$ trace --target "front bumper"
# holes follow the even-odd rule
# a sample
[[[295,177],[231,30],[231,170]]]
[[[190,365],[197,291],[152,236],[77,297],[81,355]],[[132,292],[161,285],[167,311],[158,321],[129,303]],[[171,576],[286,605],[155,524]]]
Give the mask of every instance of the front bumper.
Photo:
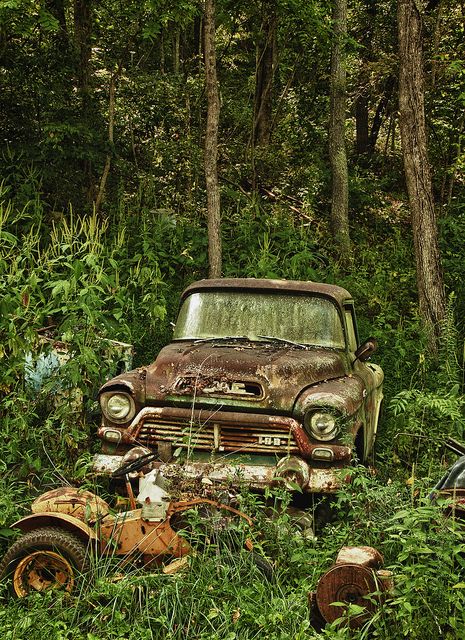
[[[332,493],[341,487],[348,479],[347,469],[343,467],[320,468],[310,467],[303,459],[291,457],[283,459],[277,465],[235,464],[190,461],[182,464],[175,462],[156,464],[165,478],[181,478],[195,482],[201,481],[206,478],[214,484],[245,485],[261,490],[284,483],[290,489],[294,488],[297,483],[304,493]],[[93,461],[93,471],[97,474],[110,474],[121,466],[121,456],[96,454]]]

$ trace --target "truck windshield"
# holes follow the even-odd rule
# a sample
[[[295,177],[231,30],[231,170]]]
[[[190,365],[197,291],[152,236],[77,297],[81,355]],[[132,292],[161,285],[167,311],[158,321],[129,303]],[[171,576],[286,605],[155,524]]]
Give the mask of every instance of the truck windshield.
[[[301,344],[342,349],[346,346],[340,317],[336,307],[331,301],[322,297],[286,294],[233,291],[207,291],[192,294],[182,304],[173,336],[176,340],[209,339],[219,339],[245,336],[254,341],[265,341],[272,337]]]

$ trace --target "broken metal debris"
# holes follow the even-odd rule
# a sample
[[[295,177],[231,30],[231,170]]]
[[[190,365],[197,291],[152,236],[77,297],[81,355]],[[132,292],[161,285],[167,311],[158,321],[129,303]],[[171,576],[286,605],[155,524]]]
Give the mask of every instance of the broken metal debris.
[[[344,547],[340,550],[335,563],[320,579],[317,586],[316,592],[309,594],[309,602],[315,624],[330,623],[340,620],[342,624],[354,629],[360,627],[366,623],[384,601],[386,597],[393,589],[393,573],[381,568],[384,561],[380,552],[371,547],[363,547]]]
[[[71,591],[87,560],[86,546],[92,541],[92,548],[101,554],[112,554],[143,559],[144,564],[157,563],[161,558],[172,557],[179,560],[191,552],[191,547],[186,538],[178,533],[175,516],[196,507],[206,507],[221,512],[225,521],[229,518],[237,518],[252,526],[252,519],[244,513],[230,506],[211,499],[199,497],[187,500],[173,501],[163,487],[164,482],[159,469],[154,469],[139,477],[139,492],[136,499],[131,493],[132,500],[142,506],[112,514],[107,503],[91,492],[65,487],[47,492],[34,501],[31,514],[13,524],[12,528],[19,529],[23,534],[8,550],[0,565],[0,576],[12,576],[13,590],[17,597],[23,597],[33,591],[41,591],[51,588],[62,588]],[[143,467],[153,453],[127,463],[119,472],[127,475]],[[250,552],[254,547],[248,538],[246,547]]]

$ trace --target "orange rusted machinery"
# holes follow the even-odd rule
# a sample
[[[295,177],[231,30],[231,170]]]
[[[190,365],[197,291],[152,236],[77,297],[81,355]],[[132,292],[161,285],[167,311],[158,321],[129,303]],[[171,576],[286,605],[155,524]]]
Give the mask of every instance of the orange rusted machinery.
[[[22,534],[6,553],[0,565],[0,576],[11,576],[14,596],[23,597],[33,591],[42,591],[52,588],[60,588],[70,592],[75,585],[77,576],[84,574],[89,567],[91,554],[111,554],[139,560],[144,564],[159,563],[169,558],[181,558],[190,553],[191,547],[187,540],[176,531],[176,516],[194,507],[203,505],[239,518],[251,526],[253,522],[247,515],[227,505],[205,498],[199,498],[183,501],[172,501],[163,489],[156,484],[156,473],[152,478],[152,486],[147,487],[147,481],[136,499],[142,506],[138,508],[127,475],[148,462],[146,456],[121,468],[116,475],[125,476],[132,505],[129,510],[112,514],[108,503],[91,492],[65,487],[50,491],[37,498],[32,505],[32,514],[14,523],[11,527],[21,530]],[[246,546],[250,551],[253,545],[247,537]]]
[[[371,547],[343,547],[340,551],[333,566],[320,578],[315,592],[308,595],[313,619],[316,625],[333,622],[338,620],[352,628],[357,628],[366,623],[379,607],[393,587],[392,573],[381,568],[383,563],[383,557],[377,550]]]

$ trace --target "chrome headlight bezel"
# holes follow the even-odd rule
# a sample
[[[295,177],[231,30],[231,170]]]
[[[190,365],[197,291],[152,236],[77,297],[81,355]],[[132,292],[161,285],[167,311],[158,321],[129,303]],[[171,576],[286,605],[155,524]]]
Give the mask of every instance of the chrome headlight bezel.
[[[335,439],[339,433],[340,429],[340,423],[339,416],[330,410],[322,408],[320,409],[312,409],[307,412],[304,417],[304,426],[305,430],[310,437],[318,441],[324,442],[328,442]]]
[[[104,417],[112,423],[121,424],[127,423],[135,417],[136,409],[134,399],[130,394],[123,391],[116,390],[103,393],[100,397],[100,404]],[[111,406],[119,402],[120,404],[120,408],[118,412],[117,406]]]

